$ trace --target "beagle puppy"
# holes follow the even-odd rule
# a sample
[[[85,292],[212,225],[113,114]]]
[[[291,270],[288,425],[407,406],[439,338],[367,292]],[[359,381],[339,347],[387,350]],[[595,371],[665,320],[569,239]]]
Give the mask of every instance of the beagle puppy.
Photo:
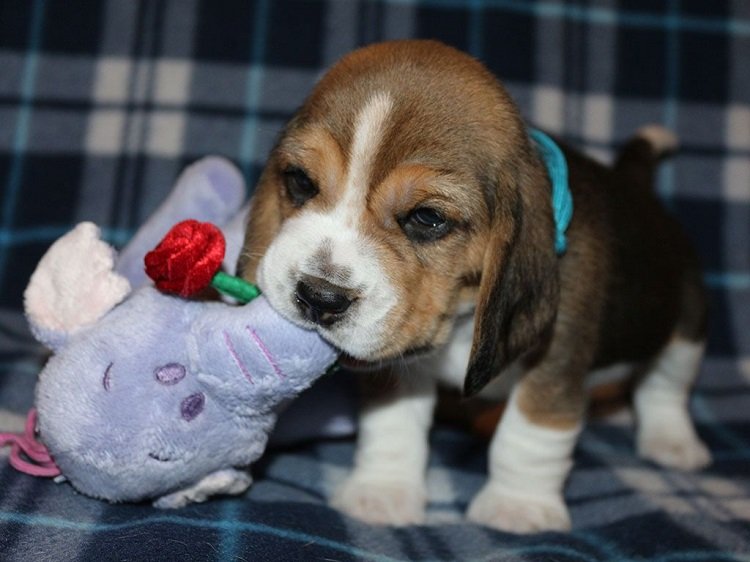
[[[530,532],[571,528],[562,492],[586,408],[586,386],[589,373],[616,363],[637,366],[639,384],[634,396],[639,454],[662,465],[690,470],[710,463],[709,451],[699,439],[687,411],[687,397],[703,354],[706,323],[705,294],[696,258],[678,224],[665,212],[651,189],[658,159],[676,147],[673,135],[658,126],[644,127],[623,149],[613,166],[608,168],[562,145],[574,213],[563,234],[553,210],[551,175],[518,110],[501,84],[476,60],[437,41],[397,41],[365,47],[346,56],[323,77],[284,130],[258,183],[239,267],[245,278],[258,283],[274,307],[290,320],[316,330],[344,352],[344,363],[361,370],[386,372],[390,386],[372,384],[363,407],[354,468],[331,502],[343,512],[372,523],[403,525],[424,522],[429,431],[439,382],[460,387],[466,396],[509,393],[508,404],[489,448],[489,478],[468,507],[468,519],[505,531]],[[564,234],[567,249],[561,253],[554,240]]]

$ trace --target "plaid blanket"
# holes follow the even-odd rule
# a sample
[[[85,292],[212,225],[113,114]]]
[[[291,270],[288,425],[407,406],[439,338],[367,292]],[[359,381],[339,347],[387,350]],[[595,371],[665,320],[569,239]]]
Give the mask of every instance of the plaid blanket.
[[[503,79],[529,120],[607,161],[616,146],[644,122],[660,122],[678,132],[683,151],[663,169],[658,182],[661,195],[686,226],[702,254],[713,301],[708,355],[692,403],[699,433],[711,448],[716,463],[698,475],[665,470],[636,458],[628,413],[591,423],[582,435],[566,495],[574,523],[573,533],[514,536],[466,523],[461,514],[486,477],[485,441],[453,427],[439,426],[433,433],[428,475],[430,496],[428,525],[399,529],[368,526],[346,518],[326,506],[326,499],[352,463],[353,439],[321,440],[269,451],[254,471],[256,482],[245,497],[215,500],[168,513],[143,505],[111,505],[76,495],[70,487],[20,474],[7,467],[7,451],[0,452],[0,560],[414,560],[699,561],[750,560],[750,84],[750,4],[742,1],[646,0],[557,1],[551,0],[292,0],[288,1],[170,0],[6,0],[0,4],[0,430],[18,430],[31,403],[41,357],[20,312],[22,292],[37,261],[52,241],[81,219],[97,222],[110,242],[122,244],[164,196],[181,168],[206,154],[223,154],[241,165],[251,186],[280,128],[326,66],[350,49],[373,41],[405,37],[434,37],[475,54]]]

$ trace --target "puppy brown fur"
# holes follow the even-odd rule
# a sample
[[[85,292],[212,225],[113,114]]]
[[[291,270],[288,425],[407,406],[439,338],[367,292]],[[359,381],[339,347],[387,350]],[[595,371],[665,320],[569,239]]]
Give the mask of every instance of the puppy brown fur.
[[[320,186],[320,194],[308,205],[326,208],[341,195],[343,162],[351,145],[356,110],[385,83],[396,104],[384,137],[378,148],[369,187],[368,234],[381,243],[382,259],[389,263],[395,286],[409,288],[404,300],[410,315],[390,317],[392,339],[377,356],[361,358],[367,360],[388,359],[406,351],[439,345],[446,339],[460,290],[481,277],[487,260],[494,264],[516,245],[534,244],[536,238],[551,239],[553,229],[546,176],[525,134],[525,129],[512,102],[496,81],[479,63],[458,52],[432,42],[406,42],[380,45],[351,54],[323,78],[286,130],[259,183],[248,230],[247,248],[251,251],[239,265],[252,280],[259,259],[283,220],[297,211],[283,197],[282,172],[290,165],[302,166]],[[438,199],[442,210],[455,225],[454,232],[439,244],[416,246],[402,236],[392,236],[399,228],[395,218],[426,197]],[[507,363],[534,335],[536,325],[507,340],[509,355],[495,366]],[[520,280],[534,273],[538,260],[534,256],[506,279],[506,283],[527,286]],[[530,323],[548,324],[553,306],[544,317],[532,318],[532,311],[508,310],[508,314],[528,315]],[[521,229],[521,210],[534,227]],[[552,250],[544,258],[554,268],[555,258]],[[530,296],[527,301],[537,303],[544,300]],[[554,284],[554,276],[547,276],[548,284]],[[489,243],[495,252],[487,253]]]
[[[575,211],[568,232],[568,251],[561,257],[555,251],[550,179],[515,105],[498,81],[476,60],[442,44],[426,41],[404,41],[371,46],[348,55],[326,74],[285,129],[259,181],[247,229],[246,248],[238,268],[252,282],[264,257],[284,228],[300,228],[302,216],[341,217],[341,228],[354,231],[398,304],[387,307],[371,337],[373,345],[348,349],[348,335],[356,334],[370,298],[366,283],[346,285],[357,264],[337,262],[336,243],[322,234],[320,246],[291,265],[287,276],[278,276],[268,291],[291,317],[297,313],[293,286],[310,278],[342,289],[352,307],[318,330],[352,356],[366,362],[390,362],[411,355],[449,348],[455,340],[456,323],[467,300],[475,300],[473,339],[463,386],[466,395],[473,396],[512,365],[521,365],[523,372],[514,403],[530,426],[571,432],[580,425],[585,406],[584,378],[593,369],[619,362],[646,364],[655,360],[674,338],[699,343],[705,336],[705,297],[696,258],[680,227],[663,209],[652,189],[654,169],[663,152],[643,134],[628,143],[613,166],[606,168],[564,145]],[[442,230],[433,236],[424,224],[416,237],[407,225],[416,211],[427,208],[439,214]],[[306,192],[301,198],[288,178],[302,169]],[[342,501],[343,508],[357,515],[357,510],[356,499]],[[542,517],[531,514],[532,528],[546,528]],[[360,146],[371,127],[374,141]],[[507,527],[505,518],[495,519],[495,526]],[[352,184],[353,170],[365,175]],[[361,209],[340,209],[359,201]],[[477,515],[484,522],[494,516]]]

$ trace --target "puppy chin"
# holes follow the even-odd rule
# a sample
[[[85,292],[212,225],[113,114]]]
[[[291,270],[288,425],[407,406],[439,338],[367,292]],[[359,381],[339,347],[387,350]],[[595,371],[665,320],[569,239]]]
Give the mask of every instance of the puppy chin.
[[[394,353],[371,356],[364,358],[353,356],[344,349],[342,354],[339,359],[340,364],[351,371],[358,372],[373,372],[382,370],[394,364],[402,365],[406,365],[417,362],[433,354],[436,348],[430,346],[418,347],[420,348],[402,350]]]
[[[390,360],[384,357],[377,346],[378,339],[358,330],[354,320],[344,320],[340,325],[328,328],[308,323],[304,327],[315,329],[322,338],[342,352],[342,360],[347,366],[357,370],[375,370]]]
[[[356,358],[345,352],[339,357],[339,364],[343,367],[350,371],[357,372],[361,372],[365,373],[378,371],[387,365],[387,363],[379,360],[373,361],[367,361]]]

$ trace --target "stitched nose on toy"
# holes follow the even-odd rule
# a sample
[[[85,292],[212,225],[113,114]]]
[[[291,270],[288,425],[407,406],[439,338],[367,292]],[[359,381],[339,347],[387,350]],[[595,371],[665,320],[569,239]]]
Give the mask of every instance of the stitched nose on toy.
[[[306,319],[323,326],[330,326],[341,319],[352,303],[354,299],[349,297],[349,290],[333,284],[323,279],[315,277],[306,277],[297,283],[295,296],[298,308]]]

